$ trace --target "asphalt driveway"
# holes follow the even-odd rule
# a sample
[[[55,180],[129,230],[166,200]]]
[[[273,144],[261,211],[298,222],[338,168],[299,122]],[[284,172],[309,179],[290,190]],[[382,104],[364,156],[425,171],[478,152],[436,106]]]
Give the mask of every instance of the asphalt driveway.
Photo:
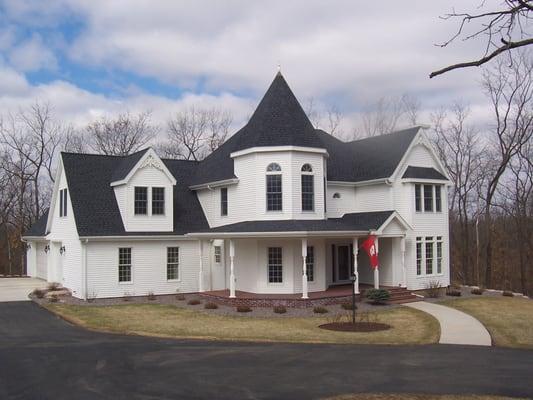
[[[471,346],[438,345],[424,346],[384,346],[260,344],[157,339],[96,333],[70,325],[32,303],[0,303],[0,399],[7,399],[202,399],[297,399],[320,398],[343,393],[360,392],[473,393],[533,397],[533,351]]]
[[[29,301],[28,295],[36,288],[45,288],[47,284],[46,281],[35,278],[0,278],[0,302],[17,301]]]

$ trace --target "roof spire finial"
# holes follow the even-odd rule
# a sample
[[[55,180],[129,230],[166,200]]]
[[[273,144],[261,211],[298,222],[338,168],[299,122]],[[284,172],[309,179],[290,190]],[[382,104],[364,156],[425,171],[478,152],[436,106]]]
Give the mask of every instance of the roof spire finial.
[[[278,60],[277,68],[278,72],[276,73],[281,74],[281,64]]]

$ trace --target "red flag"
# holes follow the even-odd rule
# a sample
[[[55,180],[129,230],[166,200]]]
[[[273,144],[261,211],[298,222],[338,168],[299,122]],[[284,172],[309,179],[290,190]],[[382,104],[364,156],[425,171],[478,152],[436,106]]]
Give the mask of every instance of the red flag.
[[[370,260],[370,264],[373,269],[377,268],[379,264],[378,255],[375,242],[376,238],[375,236],[371,235],[362,243],[361,247],[365,250],[368,255]]]

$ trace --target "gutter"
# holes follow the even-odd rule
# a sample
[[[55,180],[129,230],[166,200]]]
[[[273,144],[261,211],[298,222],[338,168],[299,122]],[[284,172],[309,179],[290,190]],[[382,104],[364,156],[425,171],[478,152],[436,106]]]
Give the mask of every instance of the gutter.
[[[392,181],[388,178],[378,178],[380,179],[376,179],[364,181],[351,182],[343,181],[327,181],[326,184],[328,185],[332,185],[348,187],[365,186],[386,183],[384,184],[391,185]]]
[[[218,187],[223,186],[233,185],[238,183],[240,179],[236,178],[232,178],[228,179],[217,181],[194,185],[189,186],[189,189],[192,190],[209,189]]]
[[[343,236],[364,235],[368,235],[370,231],[367,230],[363,231],[355,231],[352,230],[348,231],[290,231],[252,232],[219,232],[193,233],[186,235],[188,236],[198,238],[205,238],[214,237],[218,238],[227,237],[233,237],[237,238],[244,237],[300,237],[305,236],[303,237],[332,236]]]

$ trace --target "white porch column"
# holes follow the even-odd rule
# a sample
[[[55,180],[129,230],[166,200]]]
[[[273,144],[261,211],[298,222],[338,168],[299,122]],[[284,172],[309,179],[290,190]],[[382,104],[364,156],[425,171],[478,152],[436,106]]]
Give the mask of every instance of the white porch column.
[[[379,289],[379,264],[374,270],[374,287],[375,289]],[[376,235],[375,242],[375,248],[376,254],[379,258],[379,249],[378,242],[378,238]]]
[[[199,271],[198,284],[198,288],[199,292],[203,292],[204,290],[204,281],[203,277],[204,273],[203,268],[203,247],[202,242],[203,241],[199,240]]]
[[[403,281],[402,285],[403,287],[407,287],[407,273],[405,261],[405,254],[406,250],[405,237],[401,237],[400,242],[401,257],[402,275],[402,281]]]
[[[354,292],[355,294],[359,294],[359,285],[358,264],[358,258],[357,260],[358,254],[358,238],[356,237],[357,238],[353,238],[353,259],[354,257],[353,266],[353,272],[356,279],[354,283]]]
[[[302,239],[302,257],[303,261],[302,272],[302,299],[308,299],[308,288],[307,273],[306,269],[307,247],[307,239],[303,238],[305,239]]]
[[[235,283],[234,264],[235,248],[233,239],[230,239],[229,244],[230,269],[230,298],[234,298],[236,297],[235,292]]]

